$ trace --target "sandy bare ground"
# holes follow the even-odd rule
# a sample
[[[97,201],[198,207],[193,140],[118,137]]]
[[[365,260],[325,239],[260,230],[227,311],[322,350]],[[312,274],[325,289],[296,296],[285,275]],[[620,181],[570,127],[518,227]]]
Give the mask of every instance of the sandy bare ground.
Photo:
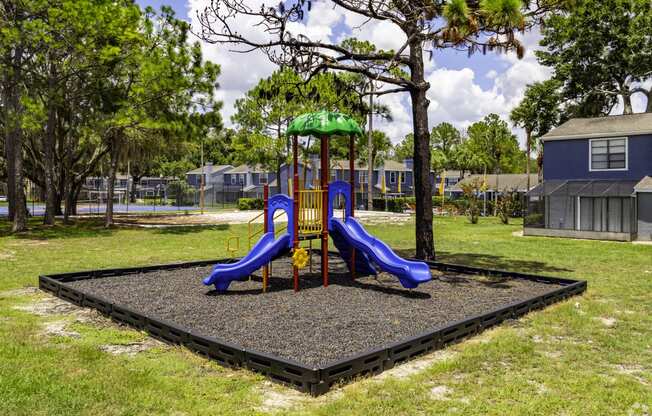
[[[263,223],[262,211],[250,211],[228,210],[215,213],[195,214],[158,215],[132,216],[119,216],[116,221],[121,224],[145,227],[181,226],[196,225],[239,224],[245,224],[253,220],[256,223]],[[411,215],[402,213],[381,212],[375,211],[356,211],[356,218],[367,224],[383,224],[390,223],[399,224],[409,221]],[[334,216],[341,218],[343,214],[341,210],[335,210]],[[285,216],[281,216],[277,221],[283,221]]]

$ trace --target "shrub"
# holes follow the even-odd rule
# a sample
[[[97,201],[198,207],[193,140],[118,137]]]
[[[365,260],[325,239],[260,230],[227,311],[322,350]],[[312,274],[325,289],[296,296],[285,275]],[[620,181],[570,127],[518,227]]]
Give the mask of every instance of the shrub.
[[[545,225],[544,218],[543,214],[530,214],[524,217],[524,226],[528,227],[542,227]]]
[[[178,180],[172,182],[168,184],[167,189],[167,196],[175,200],[177,206],[184,205],[194,205],[195,201],[195,196],[196,190],[184,181]]]
[[[386,209],[386,200],[382,198],[373,198],[372,203],[372,207],[374,211],[385,211]]]
[[[260,210],[264,208],[264,204],[263,199],[259,198],[238,198],[237,205],[239,210]]]
[[[480,211],[478,196],[478,194],[481,188],[481,183],[479,179],[477,179],[469,183],[463,183],[461,186],[464,193],[465,198],[468,204],[466,210],[469,220],[473,224],[477,224],[479,219]]]
[[[386,211],[400,213],[404,212],[404,210],[409,208],[415,204],[415,198],[411,197],[400,197],[396,198],[390,198],[386,199],[382,198],[374,198],[372,201],[373,209],[376,211]]]

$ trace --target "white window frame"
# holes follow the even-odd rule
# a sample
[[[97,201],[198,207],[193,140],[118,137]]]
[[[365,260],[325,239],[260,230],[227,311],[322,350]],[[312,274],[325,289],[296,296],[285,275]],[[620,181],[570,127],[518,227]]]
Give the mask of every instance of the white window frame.
[[[266,173],[259,173],[259,181],[258,181],[260,185],[263,185],[268,184],[268,174]],[[264,177],[264,181],[263,179]]]
[[[237,174],[231,174],[230,177],[230,184],[233,185],[237,185]]]
[[[238,184],[241,185],[246,185],[246,181],[245,174],[238,174]]]
[[[359,173],[359,183],[367,184],[368,182],[368,171],[364,170],[360,170]]]
[[[395,171],[389,171],[389,183],[392,184],[396,184],[397,180],[397,172]]]
[[[598,172],[605,171],[609,172],[618,171],[628,171],[629,165],[628,160],[629,156],[628,149],[628,137],[607,137],[601,138],[589,139],[589,144],[588,149],[589,157],[588,162],[589,166],[589,172]],[[615,140],[624,140],[625,146],[625,168],[616,168],[592,169],[592,149],[594,141],[606,141]]]
[[[400,174],[401,180],[401,184],[403,185],[407,183],[406,176],[407,176],[407,172],[401,172],[401,176]]]

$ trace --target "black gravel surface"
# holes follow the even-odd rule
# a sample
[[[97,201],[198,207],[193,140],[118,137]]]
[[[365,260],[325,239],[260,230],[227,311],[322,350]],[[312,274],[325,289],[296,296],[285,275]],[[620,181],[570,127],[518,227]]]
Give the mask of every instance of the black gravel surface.
[[[352,281],[339,257],[330,257],[330,286],[324,289],[319,272],[319,256],[313,256],[313,274],[307,268],[301,270],[301,292],[292,292],[291,265],[289,257],[274,262],[268,293],[262,293],[261,276],[255,276],[249,281],[232,283],[228,293],[220,295],[202,284],[202,279],[210,273],[211,267],[169,270],[77,281],[66,284],[153,317],[158,317],[206,336],[211,336],[245,348],[280,356],[310,366],[322,366],[340,359],[410,337],[440,326],[493,310],[499,307],[558,289],[557,285],[518,279],[503,279],[478,276],[449,274],[433,271],[433,280],[413,290],[404,289],[394,276],[382,273],[377,278],[365,277]]]

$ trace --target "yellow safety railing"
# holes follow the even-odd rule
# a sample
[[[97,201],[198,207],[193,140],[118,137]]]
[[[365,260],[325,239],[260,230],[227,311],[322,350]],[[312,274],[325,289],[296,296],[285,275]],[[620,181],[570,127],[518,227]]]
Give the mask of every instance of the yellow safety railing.
[[[299,191],[299,207],[298,220],[299,234],[303,236],[319,235],[323,230],[322,214],[324,209],[322,200],[323,190],[319,189],[303,189]]]
[[[264,232],[264,223],[257,223],[257,220],[264,216],[264,211],[248,221],[248,247],[251,251],[252,243],[253,239],[260,235]],[[275,235],[279,234],[287,229],[287,224],[282,227],[275,229]],[[274,216],[273,220],[275,220],[286,214],[282,211]],[[258,224],[260,227],[256,227]]]
[[[239,251],[240,245],[240,237],[238,236],[229,236],[227,240],[226,249],[230,254],[232,256]],[[231,242],[235,240],[235,247],[232,247]]]

